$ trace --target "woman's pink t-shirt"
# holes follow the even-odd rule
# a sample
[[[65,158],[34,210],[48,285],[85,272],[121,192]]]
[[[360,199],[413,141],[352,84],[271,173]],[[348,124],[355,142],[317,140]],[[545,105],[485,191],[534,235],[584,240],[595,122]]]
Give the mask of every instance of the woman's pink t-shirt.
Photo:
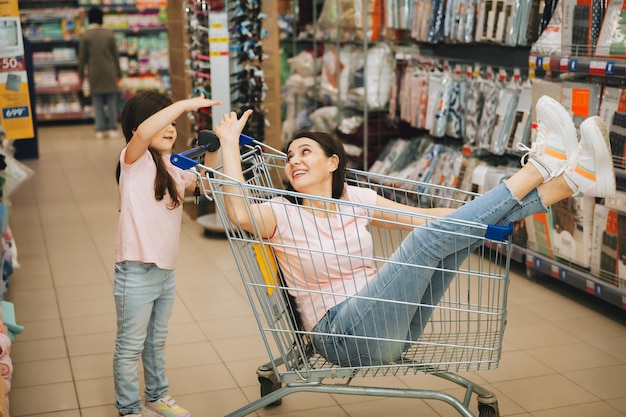
[[[346,299],[342,294],[353,295],[366,285],[368,277],[378,272],[369,259],[359,259],[358,257],[372,258],[373,252],[372,234],[368,231],[367,208],[337,203],[338,214],[333,217],[317,217],[309,210],[299,205],[291,203],[279,196],[268,203],[272,208],[276,218],[277,227],[275,233],[270,239],[276,257],[287,285],[297,290],[289,292],[296,298],[296,304],[306,331],[311,331],[328,310]],[[376,192],[370,189],[346,185],[341,200],[362,204],[371,207],[375,206]]]
[[[182,216],[182,204],[172,210],[167,207],[171,200],[167,193],[161,201],[155,199],[154,184],[156,173],[156,166],[148,150],[137,161],[129,165],[124,163],[126,147],[120,155],[121,173],[119,185],[120,197],[120,213],[116,240],[115,257],[115,262],[130,261],[136,261],[156,264],[160,269],[174,270],[178,255]],[[184,196],[185,189],[195,182],[196,178],[195,174],[178,168],[172,165],[169,160],[169,155],[162,155],[168,171],[174,180],[180,196]]]

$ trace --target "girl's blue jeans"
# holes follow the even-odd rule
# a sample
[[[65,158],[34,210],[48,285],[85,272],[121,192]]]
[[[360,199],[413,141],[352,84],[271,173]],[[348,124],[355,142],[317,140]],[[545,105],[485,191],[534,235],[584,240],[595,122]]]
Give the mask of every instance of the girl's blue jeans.
[[[436,305],[441,299],[455,275],[456,271],[471,252],[484,242],[476,236],[484,235],[484,229],[460,222],[432,221],[425,226],[413,229],[386,263],[359,293],[330,309],[313,330],[312,339],[315,347],[326,359],[342,366],[362,366],[384,364],[398,360],[406,346],[406,341],[414,341],[420,336],[432,312],[428,305]],[[506,225],[523,219],[531,214],[548,212],[535,189],[520,201],[513,196],[505,184],[501,183],[485,194],[467,203],[450,214],[446,218],[483,224]],[[422,268],[412,268],[402,264],[418,265]]]
[[[115,405],[121,415],[141,412],[140,389],[138,373],[139,358],[141,357],[144,369],[145,397],[146,401],[154,401],[166,395],[169,385],[166,375],[166,362],[165,351],[169,320],[172,312],[175,296],[175,272],[158,268],[155,264],[130,261],[115,264],[114,283],[114,293],[117,315],[117,334],[115,344],[113,367],[116,400]]]

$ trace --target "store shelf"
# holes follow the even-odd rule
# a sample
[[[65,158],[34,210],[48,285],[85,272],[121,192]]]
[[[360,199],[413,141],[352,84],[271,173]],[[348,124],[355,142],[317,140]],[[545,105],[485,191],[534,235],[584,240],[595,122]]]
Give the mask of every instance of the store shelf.
[[[620,308],[626,310],[626,290],[614,286],[602,281],[598,278],[591,275],[589,271],[565,265],[562,261],[556,260],[515,245],[513,245],[512,250],[511,259],[523,264],[530,270],[542,273],[594,296]]]
[[[61,67],[73,67],[78,65],[78,63],[76,59],[71,59],[73,60],[62,60],[40,61],[34,61],[34,67],[37,68]]]
[[[568,73],[574,75],[588,75],[604,77],[626,77],[626,60],[617,58],[605,57],[589,57],[567,56],[544,56],[533,54],[529,54],[529,70],[547,72]]]
[[[74,120],[89,120],[93,117],[82,112],[68,112],[66,113],[55,113],[37,114],[38,121],[50,121],[67,120],[65,121]]]
[[[77,92],[81,92],[83,88],[79,85],[72,85],[68,86],[48,87],[36,87],[36,94],[59,94]]]

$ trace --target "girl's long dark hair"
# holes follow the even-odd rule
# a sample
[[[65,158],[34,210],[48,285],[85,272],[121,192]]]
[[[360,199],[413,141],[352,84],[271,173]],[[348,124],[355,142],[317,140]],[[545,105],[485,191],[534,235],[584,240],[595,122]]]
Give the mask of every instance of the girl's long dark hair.
[[[294,140],[302,138],[308,138],[313,140],[318,143],[328,157],[333,155],[337,155],[339,160],[337,169],[333,172],[332,187],[332,198],[339,199],[343,194],[345,185],[346,155],[343,145],[338,139],[325,132],[300,132],[293,135],[291,139],[284,146],[283,150],[286,154],[290,145]],[[290,182],[286,188],[289,191],[295,191]],[[300,204],[299,199],[289,198],[289,195],[287,198],[295,203]]]
[[[121,124],[126,143],[130,142],[134,132],[141,123],[157,112],[172,104],[172,100],[167,96],[155,91],[141,91],[133,96],[124,106],[121,117]],[[174,180],[168,171],[162,156],[159,151],[149,147],[148,149],[156,166],[156,175],[154,184],[155,198],[158,201],[163,200],[167,191],[171,199],[168,208],[173,209],[179,206],[182,202],[182,198],[179,194]],[[118,160],[116,173],[116,177],[118,184],[121,172],[121,166]]]

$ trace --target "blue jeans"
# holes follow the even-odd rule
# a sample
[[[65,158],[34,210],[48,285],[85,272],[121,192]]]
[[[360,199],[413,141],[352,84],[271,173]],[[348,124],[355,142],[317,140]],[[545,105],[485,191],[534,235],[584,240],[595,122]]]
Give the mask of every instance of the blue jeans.
[[[166,366],[165,351],[169,320],[172,312],[175,296],[175,271],[159,269],[155,264],[128,261],[115,264],[114,285],[114,293],[117,315],[117,334],[115,344],[113,367],[116,401],[115,406],[121,414],[141,413],[141,406],[139,392],[138,366],[140,355],[143,361],[146,400],[153,401],[162,397],[168,392],[169,384],[165,374]]]
[[[109,93],[105,94],[91,94],[95,117],[95,126],[97,132],[103,132],[109,130],[117,130],[117,124],[118,111],[117,100],[117,93]]]
[[[414,228],[380,270],[357,295],[346,300],[329,310],[314,328],[312,338],[315,348],[328,360],[342,366],[361,366],[385,364],[398,360],[407,345],[406,341],[414,341],[420,336],[432,313],[428,305],[436,305],[445,293],[460,266],[471,252],[482,244],[483,240],[476,237],[484,234],[484,230],[461,222],[434,221],[423,227]],[[507,225],[533,214],[548,211],[535,190],[520,201],[513,196],[503,182],[480,197],[466,204],[450,214],[447,218],[484,224]],[[404,264],[419,265],[420,269],[408,267]],[[422,308],[415,303],[423,304]]]

